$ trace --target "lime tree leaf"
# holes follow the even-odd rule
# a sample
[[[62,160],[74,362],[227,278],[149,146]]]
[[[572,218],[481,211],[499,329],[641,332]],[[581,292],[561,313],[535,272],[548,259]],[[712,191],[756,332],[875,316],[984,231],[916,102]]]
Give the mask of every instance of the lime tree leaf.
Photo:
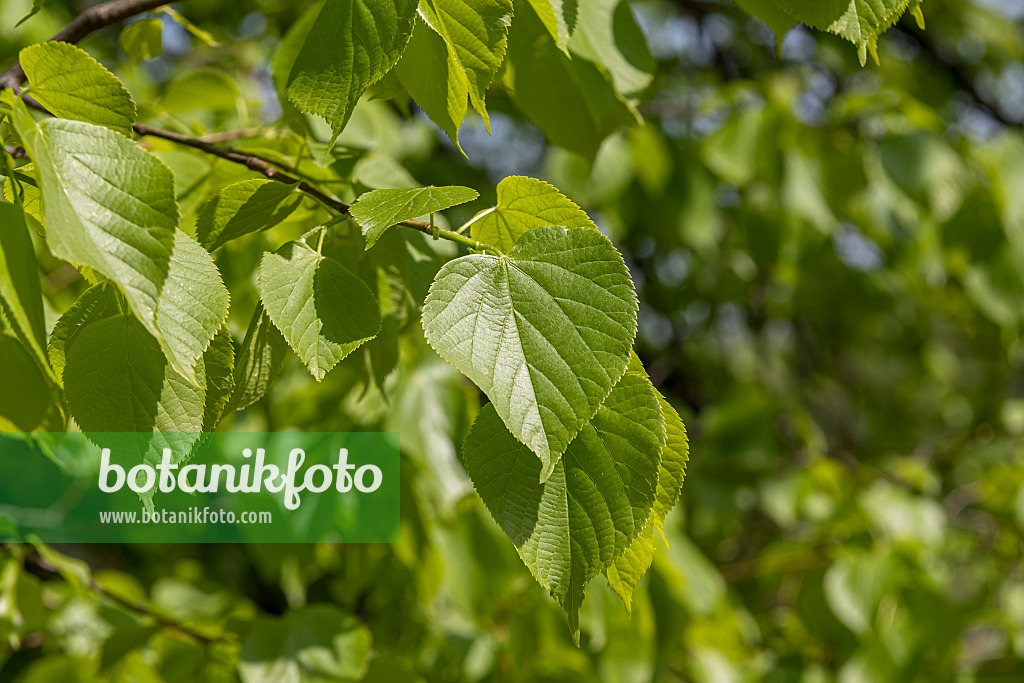
[[[444,132],[460,151],[458,132],[468,110],[469,80],[458,63],[456,52],[433,27],[421,19],[416,21],[414,31],[402,58],[395,67],[394,72],[402,86],[434,123]]]
[[[30,85],[32,97],[58,117],[105,126],[129,136],[136,116],[136,106],[125,86],[111,73],[83,50],[69,43],[49,41],[24,48],[20,53],[19,58]]]
[[[186,381],[169,365],[157,341],[134,316],[120,313],[86,323],[68,342],[65,349],[66,361],[63,378],[68,408],[83,432],[144,432],[201,433],[204,408],[205,390]],[[204,380],[201,364],[198,374]]]
[[[622,257],[606,237],[597,231],[546,227],[526,233],[507,256],[473,254],[448,262],[439,272],[425,301],[422,319],[427,340],[442,357],[473,380],[489,396],[497,412],[514,436],[536,453],[543,466],[538,471],[541,482],[551,475],[562,452],[603,402],[625,370],[636,330],[637,300]]]
[[[397,0],[390,2],[375,0],[326,0],[292,66],[286,89],[288,97],[302,112],[322,116],[330,125],[333,133],[331,146],[348,121],[359,98],[366,89],[384,75],[399,59],[412,32],[417,0]]]
[[[471,236],[479,241],[496,246],[506,252],[511,250],[520,237],[531,230],[546,226],[560,226],[568,228],[597,228],[584,211],[563,195],[553,186],[543,181],[523,176],[508,176],[500,181],[497,188],[498,204],[492,209],[483,212],[471,221]]]
[[[156,17],[133,22],[121,30],[119,37],[119,43],[126,56],[136,65],[142,62],[159,56],[163,51],[162,34],[162,21]]]
[[[229,185],[213,196],[200,208],[196,224],[196,237],[203,246],[212,251],[230,240],[249,234],[265,231],[284,221],[298,207],[302,196],[296,192],[294,186],[266,179],[249,179]]]
[[[59,381],[63,384],[63,376],[66,365],[66,349],[69,342],[82,328],[88,322],[118,314],[122,311],[116,288],[108,283],[94,285],[81,294],[78,298],[57,321],[50,335],[47,351],[50,363]]]
[[[782,41],[788,31],[794,27],[797,22],[779,6],[776,0],[735,0],[736,4],[745,11],[761,20],[770,27],[776,37],[776,52],[781,51]]]
[[[64,423],[54,386],[32,355],[17,338],[0,331],[0,372],[5,390],[0,392],[0,431],[64,431]]]
[[[574,56],[583,57],[597,64],[601,64],[608,72],[617,91],[628,97],[637,95],[652,82],[655,62],[647,47],[647,40],[637,24],[630,3],[619,0],[590,0],[579,3],[575,27],[569,42],[569,47]]]
[[[243,409],[260,400],[267,393],[269,386],[277,376],[288,350],[288,344],[267,315],[262,304],[258,304],[247,330],[234,364],[233,381],[233,392],[224,410],[224,414]]]
[[[604,572],[611,588],[621,597],[628,613],[631,613],[631,599],[633,591],[652,563],[656,544],[655,531],[662,527],[668,514],[678,501],[681,492],[689,451],[685,426],[676,411],[658,391],[657,395],[664,419],[666,442],[659,467],[656,495],[651,515],[643,530]]]
[[[644,374],[626,372],[593,418],[586,423],[543,484],[537,484],[542,464],[507,431],[491,403],[481,410],[463,445],[463,458],[468,474],[493,517],[513,542],[536,580],[558,600],[569,615],[570,627],[578,644],[579,634],[578,610],[583,600],[586,584],[612,563],[642,531],[654,504],[660,456],[665,435],[657,394]]]
[[[262,302],[270,318],[318,382],[342,358],[379,333],[381,324],[380,311],[374,295],[362,280],[335,260],[325,257],[301,241],[285,243],[277,252],[264,254],[258,273],[258,288]]]
[[[615,89],[606,72],[596,64],[577,54],[570,58],[561,51],[532,5],[522,0],[516,4],[514,21],[509,33],[506,66],[503,71],[503,80],[514,102],[530,121],[540,128],[551,143],[578,153],[591,160],[595,157],[603,139],[625,124],[638,119],[636,113]]]
[[[51,374],[46,352],[46,332],[39,270],[32,241],[22,208],[12,204],[0,203],[0,309],[12,330],[34,357],[39,370],[46,375]]]
[[[775,0],[778,7],[798,21],[812,27],[839,35],[857,46],[861,64],[866,63],[867,55],[870,51],[877,61],[876,44],[878,36],[895,23],[910,5],[910,0]]]
[[[175,234],[174,249],[158,303],[156,322],[167,357],[174,369],[194,384],[198,384],[196,366],[218,329],[228,316],[229,296],[218,269],[209,253],[190,236],[179,230]]]
[[[212,432],[224,415],[225,408],[234,391],[234,349],[231,336],[225,324],[219,328],[203,356],[203,364],[206,377],[206,390],[203,423],[203,431]]]
[[[548,32],[560,50],[569,58],[568,44],[571,32],[570,26],[565,18],[564,5],[563,0],[529,0],[530,5],[536,13],[542,25]]]
[[[377,241],[386,229],[403,221],[417,218],[474,200],[479,196],[478,192],[468,187],[456,186],[376,190],[362,194],[350,208],[350,213],[359,224],[366,239],[366,249],[370,249]]]
[[[152,333],[158,334],[155,321],[158,298],[168,271],[178,217],[172,172],[163,163],[124,137],[103,127],[75,121],[48,119],[36,126],[26,112],[16,108],[16,125],[36,164],[41,183],[48,245],[55,256],[80,266],[89,266],[120,285],[132,310]]]
[[[486,89],[503,61],[507,45],[507,33],[512,20],[513,5],[511,0],[427,0],[421,6],[421,11],[429,23],[453,50],[456,65],[465,75],[471,105],[484,121],[489,132],[489,119],[485,104]]]
[[[359,619],[334,607],[325,605],[312,605],[289,613],[283,618],[260,618],[254,624],[241,648],[238,672],[243,683],[314,683],[329,681],[343,683],[362,680],[369,666],[372,638],[370,631]]]

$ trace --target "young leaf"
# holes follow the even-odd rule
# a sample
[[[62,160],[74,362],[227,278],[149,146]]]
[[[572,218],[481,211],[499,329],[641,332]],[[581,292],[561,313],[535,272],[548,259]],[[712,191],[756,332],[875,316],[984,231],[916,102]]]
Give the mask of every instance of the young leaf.
[[[181,377],[167,362],[157,341],[133,315],[116,314],[86,323],[67,343],[64,376],[65,394],[69,410],[83,432],[172,432],[197,433],[202,431],[205,393],[202,363],[197,368],[201,386],[194,386]]]
[[[366,249],[370,249],[377,241],[386,229],[403,221],[423,216],[474,200],[480,195],[471,188],[459,186],[377,190],[362,194],[351,207],[350,212],[361,227],[366,240]]]
[[[685,426],[675,410],[661,394],[656,392],[664,419],[666,442],[659,467],[655,500],[650,517],[643,530],[614,562],[606,568],[605,573],[610,586],[623,600],[627,613],[631,612],[631,599],[632,593],[639,581],[651,566],[656,543],[655,530],[661,528],[668,514],[679,499],[688,460],[688,443]]]
[[[583,600],[586,584],[610,564],[642,531],[654,504],[660,455],[666,436],[655,390],[645,375],[629,371],[623,376],[594,417],[586,423],[544,483],[537,484],[541,464],[505,428],[491,403],[481,410],[463,445],[463,458],[468,474],[493,517],[513,542],[537,581],[557,599],[567,612],[575,641],[579,640],[578,610]]]
[[[379,307],[373,294],[360,278],[332,259],[325,257],[301,241],[285,243],[277,252],[265,254],[259,267],[258,288],[262,302],[271,319],[312,374],[318,381],[345,356],[378,333],[381,323]]]
[[[160,294],[156,316],[156,324],[168,359],[174,369],[194,384],[198,383],[195,367],[228,314],[229,296],[218,269],[209,253],[192,238],[181,230],[177,230],[168,272]]]
[[[421,11],[429,23],[452,49],[456,65],[465,75],[470,103],[484,121],[489,132],[489,119],[485,104],[486,89],[503,61],[507,43],[507,33],[512,20],[513,5],[511,0],[427,0],[421,6]]]
[[[162,53],[163,45],[162,39],[163,23],[158,17],[137,20],[123,28],[119,35],[119,43],[126,56],[136,65],[144,61],[157,57]]]
[[[545,227],[526,233],[507,256],[472,254],[447,263],[438,273],[424,305],[423,324],[428,342],[442,357],[472,379],[487,394],[511,433],[538,455],[543,466],[538,472],[542,482],[550,475],[564,449],[597,410],[625,370],[636,329],[637,301],[623,258],[605,236],[596,231]]]
[[[33,355],[40,371],[47,375],[51,374],[46,352],[46,332],[39,272],[34,249],[23,211],[20,207],[12,204],[0,203],[0,307],[14,334]]]
[[[202,206],[197,217],[196,228],[196,237],[203,246],[212,251],[227,242],[241,236],[265,231],[284,221],[297,207],[302,199],[293,186],[266,179],[249,179],[229,185],[213,196]]]
[[[233,392],[223,411],[224,415],[243,409],[258,401],[266,394],[269,387],[279,372],[288,348],[288,344],[266,314],[262,304],[258,304],[247,330],[234,364],[233,381]]]
[[[543,181],[523,176],[508,176],[500,181],[497,188],[498,204],[492,210],[481,212],[471,223],[471,234],[473,238],[485,243],[494,245],[506,252],[510,251],[521,236],[534,229],[546,226],[560,226],[568,228],[587,228],[598,229],[585,212],[551,185]]]
[[[910,4],[910,0],[776,0],[777,6],[798,21],[812,27],[839,35],[857,46],[861,65],[865,64],[868,52],[875,54],[877,37],[897,21]]]
[[[243,683],[277,683],[281,681],[305,682],[326,681],[349,683],[362,680],[366,674],[370,661],[372,638],[370,630],[357,618],[329,605],[312,605],[289,613],[283,618],[260,617],[254,624],[241,648],[238,672]]]
[[[330,125],[333,133],[331,147],[344,127],[362,93],[388,71],[400,57],[412,32],[417,2],[413,0],[326,0],[293,65],[288,79],[287,96],[303,112],[322,116]]]
[[[212,432],[225,414],[224,410],[234,390],[234,349],[231,336],[225,324],[219,328],[203,356],[203,364],[206,377],[206,391],[203,422],[203,432]]]
[[[157,301],[168,271],[178,217],[172,173],[164,164],[126,138],[103,127],[75,121],[48,119],[35,126],[21,102],[16,100],[15,117],[16,125],[37,166],[41,183],[48,244],[53,254],[76,265],[89,266],[120,285],[133,311],[152,333],[159,334],[155,324]]]
[[[58,117],[105,126],[129,136],[136,116],[136,106],[125,86],[111,73],[83,50],[69,43],[49,41],[24,48],[20,53],[19,58],[30,85],[32,97]]]
[[[423,111],[449,138],[462,153],[458,133],[468,110],[469,81],[458,62],[456,51],[431,25],[421,19],[416,21],[412,36],[401,59],[396,65],[394,71],[401,85]]]

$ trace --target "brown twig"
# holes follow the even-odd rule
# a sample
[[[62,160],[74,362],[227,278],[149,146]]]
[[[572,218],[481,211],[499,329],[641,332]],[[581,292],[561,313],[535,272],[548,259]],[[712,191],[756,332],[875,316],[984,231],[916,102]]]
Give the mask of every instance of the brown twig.
[[[90,34],[100,29],[161,6],[170,4],[172,0],[114,0],[88,8],[48,40],[76,43]],[[0,89],[8,87],[17,92],[25,79],[25,73],[18,61],[0,75]]]
[[[177,631],[207,644],[221,642],[227,639],[215,637],[205,634],[155,611],[146,605],[132,601],[109,591],[90,574],[88,578],[88,586],[92,591],[106,599],[128,610],[150,619],[164,627]],[[60,569],[34,552],[25,556],[25,564],[45,574],[56,576],[62,576]]]

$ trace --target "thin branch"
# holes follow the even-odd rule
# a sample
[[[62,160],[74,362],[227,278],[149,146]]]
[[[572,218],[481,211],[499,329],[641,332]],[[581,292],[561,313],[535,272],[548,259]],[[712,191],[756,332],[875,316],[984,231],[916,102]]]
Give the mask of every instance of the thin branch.
[[[88,8],[57,33],[49,40],[76,43],[97,30],[122,21],[131,17],[164,5],[170,4],[173,0],[113,0],[108,2]],[[0,89],[8,87],[17,92],[26,78],[20,63],[17,62],[0,75]]]
[[[151,619],[162,626],[182,633],[207,644],[221,642],[230,639],[222,637],[213,637],[152,610],[149,606],[129,600],[109,591],[90,574],[88,581],[89,588],[102,597],[144,617]],[[32,566],[38,571],[55,576],[62,576],[60,569],[49,562],[38,554],[32,553],[25,556],[25,563]]]
[[[296,186],[298,190],[310,196],[332,211],[341,214],[348,214],[350,206],[326,194],[307,182],[286,173],[275,167],[281,164],[226,146],[220,146],[199,138],[192,137],[142,124],[133,124],[133,131],[140,136],[155,137],[193,148],[246,167],[272,180]],[[496,252],[496,248],[450,230],[442,230],[425,222],[408,220],[397,224],[418,231],[436,238],[441,238],[456,242],[476,250]]]

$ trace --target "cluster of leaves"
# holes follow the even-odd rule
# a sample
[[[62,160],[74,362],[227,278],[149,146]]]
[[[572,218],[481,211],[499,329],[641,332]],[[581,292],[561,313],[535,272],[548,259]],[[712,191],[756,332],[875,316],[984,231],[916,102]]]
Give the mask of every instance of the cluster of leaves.
[[[298,19],[267,2],[260,11],[288,32],[272,71],[284,118],[232,142],[352,204],[355,223],[342,221],[303,192],[202,152],[148,136],[144,153],[171,168],[178,230],[207,251],[231,296],[225,337],[217,330],[201,355],[183,342],[177,360],[209,394],[224,396],[223,429],[401,430],[403,453],[402,542],[392,547],[71,548],[101,570],[92,572],[45,549],[5,548],[0,589],[0,636],[18,652],[0,652],[3,673],[30,680],[231,678],[236,670],[245,680],[700,680],[943,680],[954,670],[966,678],[1012,681],[1022,673],[1021,580],[1022,489],[1020,372],[1019,133],[982,142],[946,125],[964,94],[940,79],[941,68],[905,58],[905,41],[881,42],[882,70],[852,71],[854,51],[824,35],[811,39],[813,56],[773,63],[754,29],[724,3],[710,3],[707,36],[728,18],[737,35],[714,59],[665,58],[637,91],[570,29],[543,23],[543,3],[515,4],[501,64],[487,93],[490,125],[508,157],[532,140],[528,120],[559,146],[513,171],[546,177],[559,187],[520,177],[493,184],[469,116],[457,148],[436,142],[426,121],[363,98],[326,153],[335,130],[298,114],[288,78],[321,7]],[[561,226],[582,241],[594,217],[625,253],[640,301],[636,349],[672,407],[686,418],[697,451],[682,504],[663,524],[670,549],[656,553],[648,577],[633,587],[632,570],[654,528],[635,529],[647,499],[621,486],[602,499],[617,471],[587,469],[591,452],[608,461],[593,434],[651,445],[656,404],[639,369],[593,326],[537,368],[562,375],[587,358],[580,395],[535,391],[536,413],[508,392],[515,363],[532,362],[553,313],[586,322],[599,293],[553,301],[523,297],[567,252],[537,251]],[[24,208],[1,204],[3,225],[29,225],[3,242],[10,280],[0,294],[30,303],[11,315],[0,358],[22,358],[3,374],[23,387],[50,386],[39,350],[64,385],[64,405],[31,391],[0,400],[0,412],[64,426],[52,406],[73,411],[65,369],[81,357],[65,316],[98,283],[79,315],[121,319],[126,348],[152,349],[172,393],[197,386],[174,368],[167,348],[190,338],[161,315],[161,284],[151,331],[102,267],[73,269],[52,255],[40,160],[18,166],[5,157]],[[167,52],[145,73],[115,59],[118,41],[90,44],[135,95],[140,119],[188,136],[252,126],[263,66],[244,49],[175,54],[167,14],[129,23],[118,42],[131,59],[156,55],[133,52],[147,21],[165,25]],[[470,77],[430,93],[407,91],[395,66],[369,89],[401,106],[408,93],[439,126],[458,83],[466,83],[463,105],[474,108]],[[413,59],[402,69],[474,64],[433,3],[431,19],[414,18],[408,50],[422,26],[444,60]],[[345,354],[374,324],[354,330],[332,314],[339,296],[362,286],[375,298],[381,333]],[[928,28],[970,46],[966,27],[1007,28],[975,8],[937,2]],[[572,606],[571,584],[617,553],[580,607],[578,650],[545,586]],[[210,2],[188,6],[223,42],[249,24],[237,4]],[[483,344],[466,346],[462,290],[495,303],[480,321]],[[614,294],[622,275],[614,258],[571,264]],[[539,411],[539,404],[581,406],[596,399],[595,411],[559,453],[575,414]],[[625,448],[614,453],[648,487],[652,459]],[[440,239],[391,225],[434,212]],[[983,64],[1020,58],[1019,44],[992,40]],[[231,341],[235,372],[211,371],[217,340]],[[622,361],[621,379],[599,400],[604,365],[589,358]],[[811,108],[830,77],[839,89],[823,118]],[[547,553],[579,533],[597,553]],[[581,499],[608,513],[590,528],[572,505]],[[487,391],[490,407],[426,342],[424,328],[437,351]],[[478,249],[460,259],[445,217]],[[279,300],[302,280],[313,296],[299,301]],[[678,10],[654,3],[664,26],[679,24]],[[648,125],[619,132],[634,110],[644,111]],[[674,437],[667,421],[657,482]],[[216,296],[188,309],[220,315]],[[611,586],[632,594],[629,620]],[[145,419],[149,396],[124,408]],[[38,296],[29,290],[37,265],[45,276]],[[656,491],[649,521],[666,510]],[[265,56],[266,42],[238,42]],[[503,320],[518,323],[505,346]],[[604,240],[587,251],[613,256]],[[210,378],[232,377],[213,393]],[[124,213],[147,224],[155,214]]]
[[[199,433],[215,429],[231,410],[247,407],[266,393],[287,343],[318,382],[345,357],[383,333],[382,315],[407,316],[403,293],[381,290],[323,250],[325,241],[350,212],[327,203],[337,216],[261,256],[256,275],[259,300],[244,340],[237,351],[226,326],[230,297],[210,250],[279,224],[301,201],[296,188],[262,179],[231,183],[205,201],[196,215],[194,236],[182,231],[173,170],[130,139],[137,106],[119,79],[77,46],[47,41],[21,50],[19,59],[29,85],[20,98],[7,89],[2,104],[10,135],[32,163],[8,172],[4,257],[8,260],[3,300],[4,328],[20,352],[4,357],[4,370],[30,362],[32,399],[4,415],[4,427],[25,430],[62,428],[66,413],[85,432]],[[563,604],[578,639],[578,613],[587,583],[604,571],[628,605],[632,588],[651,564],[654,532],[678,498],[687,456],[685,430],[675,410],[656,392],[635,356],[628,373],[638,305],[623,258],[578,207],[545,182],[510,176],[498,188],[498,204],[469,223],[472,239],[447,231],[445,237],[470,245],[475,253],[448,262],[437,272],[421,310],[425,337],[441,356],[472,379],[491,400],[467,440],[462,455],[471,479],[539,582]],[[329,121],[329,154],[363,92],[406,55],[416,4],[371,3],[364,14],[350,2],[325,2],[288,69],[284,90],[295,105]],[[350,211],[361,227],[366,249],[386,250],[386,229],[476,198],[475,190],[457,187],[380,189],[359,196]],[[29,220],[53,256],[78,268],[91,284],[46,334]],[[407,257],[400,245],[378,256],[378,269],[399,271]],[[483,111],[483,91],[501,60],[476,75],[475,100]],[[26,93],[54,117],[36,121],[25,103]],[[382,44],[366,44],[367,35],[381,36]],[[507,15],[494,25],[508,28]]]

